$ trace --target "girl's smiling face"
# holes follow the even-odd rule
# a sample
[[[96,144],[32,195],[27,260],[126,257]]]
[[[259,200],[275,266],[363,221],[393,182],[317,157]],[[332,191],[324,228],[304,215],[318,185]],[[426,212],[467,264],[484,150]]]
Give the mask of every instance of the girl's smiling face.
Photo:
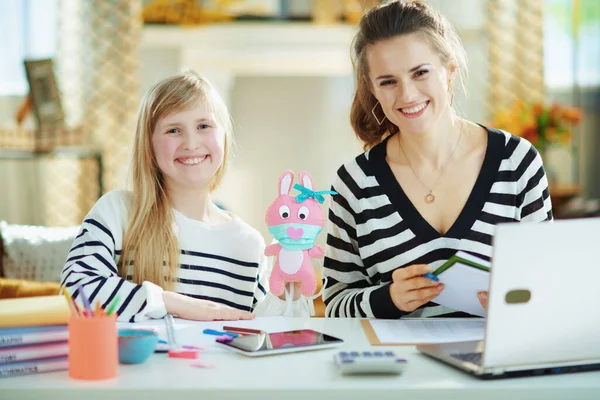
[[[152,135],[152,146],[158,167],[162,173],[168,189],[180,188],[201,189],[210,190],[211,180],[223,162],[224,155],[225,137],[223,129],[218,126],[214,113],[205,101],[199,101],[196,105],[186,110],[176,112],[160,117]]]

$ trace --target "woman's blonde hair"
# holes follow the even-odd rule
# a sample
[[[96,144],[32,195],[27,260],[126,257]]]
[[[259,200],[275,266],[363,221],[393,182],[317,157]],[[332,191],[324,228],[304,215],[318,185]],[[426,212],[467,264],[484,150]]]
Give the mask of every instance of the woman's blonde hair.
[[[225,172],[232,143],[232,122],[225,103],[208,81],[193,71],[185,71],[156,83],[146,94],[140,105],[134,142],[131,168],[132,172],[133,196],[129,224],[124,236],[122,253],[118,265],[120,276],[132,275],[132,281],[139,284],[145,281],[150,281],[166,289],[172,289],[179,266],[179,255],[180,251],[174,224],[174,217],[167,195],[164,177],[158,166],[152,144],[152,137],[158,121],[161,117],[186,110],[203,101],[207,104],[215,116],[217,124],[224,132],[224,160],[210,183],[210,190],[214,190],[221,182]]]
[[[411,0],[407,1],[395,0],[380,5],[366,12],[361,19],[358,32],[353,41],[352,61],[354,66],[356,81],[356,90],[350,114],[351,124],[356,134],[366,150],[376,145],[386,136],[398,132],[398,127],[386,119],[380,126],[370,111],[377,105],[377,100],[371,91],[371,85],[368,76],[369,71],[366,53],[369,47],[383,40],[388,40],[400,35],[415,33],[421,33],[440,57],[445,66],[455,65],[458,84],[466,94],[464,83],[467,75],[466,54],[459,37],[445,18],[427,4],[418,0]]]

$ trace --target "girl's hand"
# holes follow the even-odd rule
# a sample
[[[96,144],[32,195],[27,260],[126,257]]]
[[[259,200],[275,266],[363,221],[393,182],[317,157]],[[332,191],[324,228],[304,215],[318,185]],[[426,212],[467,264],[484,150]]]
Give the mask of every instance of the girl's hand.
[[[488,305],[488,293],[487,291],[477,292],[477,296],[483,308],[487,311]]]
[[[423,276],[426,272],[432,272],[426,264],[415,264],[403,268],[399,268],[393,271],[392,276],[392,283],[389,290],[393,302],[400,311],[411,312],[432,300],[442,292],[444,285]]]
[[[163,298],[168,313],[174,314],[181,318],[185,319],[203,321],[226,320],[250,320],[255,318],[255,314],[248,312],[235,309],[226,305],[206,300],[197,299],[169,291],[163,291]]]

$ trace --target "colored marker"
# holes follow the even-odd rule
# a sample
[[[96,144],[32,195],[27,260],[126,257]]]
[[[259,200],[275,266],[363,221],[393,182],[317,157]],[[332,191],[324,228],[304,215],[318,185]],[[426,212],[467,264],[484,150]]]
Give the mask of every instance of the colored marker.
[[[87,297],[84,292],[83,288],[80,287],[79,292],[79,294],[84,304],[85,312],[86,315],[90,317],[93,317],[93,311],[90,303]]]
[[[211,329],[206,329],[202,331],[204,332],[202,333],[206,334],[220,336],[228,336],[232,338],[235,338],[239,336],[239,334],[230,332],[220,331],[215,330]]]
[[[69,295],[64,286],[61,289],[62,294],[63,294],[66,299],[68,304],[71,311],[74,315],[78,315],[79,314],[74,304],[71,296]]]
[[[436,282],[439,282],[439,278],[431,273],[429,271],[427,274],[426,272],[423,276],[428,278]]]
[[[112,302],[109,305],[106,310],[106,315],[110,315],[115,312],[120,299],[119,295],[116,295]]]

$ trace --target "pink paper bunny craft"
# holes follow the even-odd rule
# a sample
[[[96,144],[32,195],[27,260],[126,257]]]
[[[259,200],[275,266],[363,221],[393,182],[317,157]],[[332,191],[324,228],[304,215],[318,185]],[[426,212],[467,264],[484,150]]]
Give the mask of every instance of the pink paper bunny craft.
[[[303,171],[298,174],[299,184],[294,185],[294,189],[300,190],[300,194],[293,196],[289,195],[295,175],[289,170],[280,175],[278,189],[279,195],[268,208],[266,214],[266,222],[270,233],[279,242],[268,246],[265,250],[265,256],[276,256],[270,278],[270,290],[275,296],[282,296],[286,282],[300,282],[302,295],[309,297],[315,293],[317,286],[316,277],[311,258],[321,258],[325,255],[322,247],[313,243],[325,225],[325,215],[321,207],[324,200],[323,194],[337,194],[331,191],[313,192],[313,183],[311,177]]]

